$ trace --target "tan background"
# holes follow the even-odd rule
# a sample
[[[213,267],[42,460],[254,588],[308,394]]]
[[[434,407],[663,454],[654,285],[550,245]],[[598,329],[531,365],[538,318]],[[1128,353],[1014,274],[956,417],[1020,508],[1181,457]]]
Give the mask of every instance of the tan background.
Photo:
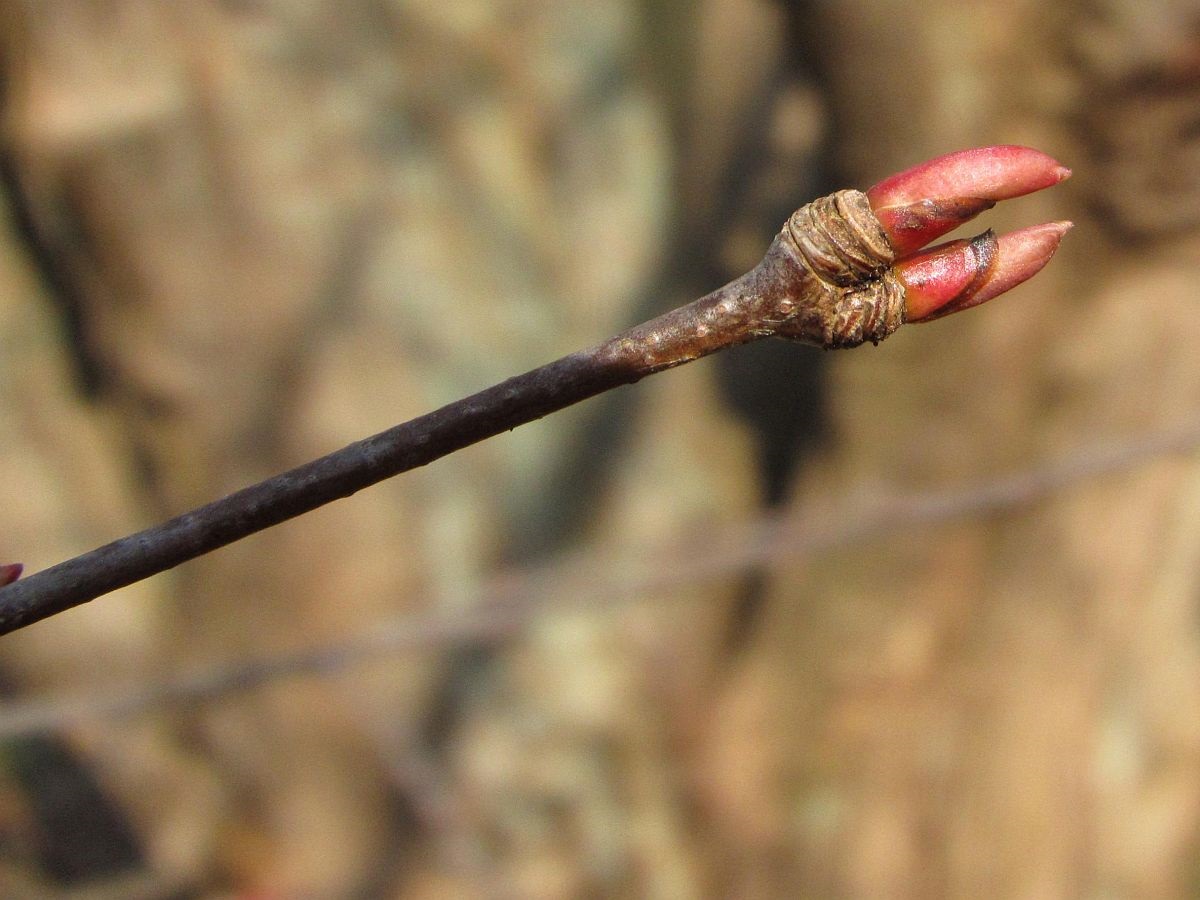
[[[937,153],[985,143],[1030,143],[1075,168],[1068,185],[987,214],[997,229],[1068,217],[1078,224],[1050,270],[987,310],[899,333],[882,346],[832,356],[780,343],[698,363],[519,430],[3,641],[0,748],[0,893],[13,896],[510,897],[1180,897],[1200,892],[1200,470],[1195,453],[1145,453],[1103,477],[1077,478],[932,524],[900,511],[882,536],[859,527],[878,501],[977,486],[1194,422],[1200,403],[1200,358],[1194,350],[1200,241],[1200,9],[1186,0],[783,3],[764,0],[257,0],[4,0],[2,14],[4,223],[0,244],[0,558],[38,568],[476,390],[711,288],[752,264],[791,208],[826,190],[870,182]],[[261,677],[190,700],[147,700],[122,718],[102,713],[106,698],[303,649],[329,648],[418,614],[452,625],[495,599],[497,571],[517,600],[464,641],[421,632],[401,647],[306,678]],[[780,509],[844,537],[780,540],[765,553],[684,550]],[[48,732],[20,725],[32,702],[51,703]]]

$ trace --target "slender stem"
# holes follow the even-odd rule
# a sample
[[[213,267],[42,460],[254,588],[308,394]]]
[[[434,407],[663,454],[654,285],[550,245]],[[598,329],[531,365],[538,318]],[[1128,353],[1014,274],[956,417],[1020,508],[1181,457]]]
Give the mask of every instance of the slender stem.
[[[903,321],[903,290],[887,270],[894,259],[886,238],[861,191],[844,191],[809,203],[793,214],[758,266],[740,278],[702,298],[620,334],[588,350],[574,353],[143,531],[118,540],[0,588],[0,636],[143,579],[475,443],[608,390],[733,345],[775,334],[828,347],[845,347],[883,339]]]
[[[0,635],[8,633],[168,569],[379,482],[603,392],[763,334],[760,321],[782,290],[779,279],[771,277],[779,264],[769,256],[758,268],[714,293],[618,335],[597,346],[564,357],[216,501],[53,566],[0,589]]]

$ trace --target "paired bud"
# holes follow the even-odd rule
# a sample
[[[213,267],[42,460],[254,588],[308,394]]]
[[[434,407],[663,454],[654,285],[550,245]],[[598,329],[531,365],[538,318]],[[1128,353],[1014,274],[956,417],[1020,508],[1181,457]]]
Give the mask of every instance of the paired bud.
[[[0,587],[1,587],[17,580],[23,571],[23,566],[20,564],[9,564],[5,565],[0,565]]]
[[[891,270],[905,289],[905,317],[908,322],[928,321],[981,304],[1032,277],[1049,261],[1072,222],[1058,222],[1035,226],[997,237],[990,230],[972,239],[952,241],[921,252],[914,252],[999,202],[1056,185],[1072,173],[1045,153],[1019,146],[995,146],[947,154],[885,179],[866,192],[867,199],[898,259]]]

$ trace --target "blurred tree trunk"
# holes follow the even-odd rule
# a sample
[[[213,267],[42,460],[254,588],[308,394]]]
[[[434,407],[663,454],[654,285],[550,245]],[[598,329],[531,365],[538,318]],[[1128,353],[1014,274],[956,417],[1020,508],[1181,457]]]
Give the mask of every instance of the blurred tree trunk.
[[[1000,230],[1069,215],[1081,224],[1049,271],[988,311],[902,332],[877,349],[823,357],[780,343],[684,369],[486,444],[5,641],[4,672],[30,692],[152,678],[165,669],[332,641],[413,609],[461,609],[489,569],[568,546],[626,557],[753,516],[765,501],[820,511],[866,493],[964,483],[1037,463],[1099,438],[1135,434],[1192,414],[1200,397],[1200,365],[1187,340],[1198,260],[1197,23],[1188,2],[861,3],[461,0],[164,4],[147,0],[4,0],[4,156],[13,224],[0,245],[0,550],[39,567],[571,350],[746,268],[794,206],[828,188],[870,181],[939,152],[987,143],[1035,144],[1075,167],[1074,183],[987,216]],[[504,890],[519,896],[1176,896],[1191,891],[1200,802],[1196,596],[1200,472],[1193,461],[1166,460],[1000,517],[891,536],[813,564],[652,595],[632,609],[547,614],[484,668],[472,654],[411,653],[338,679],[280,685],[203,707],[70,736],[139,833],[150,866],[170,885],[273,889],[283,894],[432,896]],[[819,437],[824,407],[836,440],[796,473]]]
[[[1168,459],[999,517],[896,535],[837,553],[800,577],[780,574],[767,624],[713,719],[714,778],[735,765],[752,768],[718,796],[725,822],[742,822],[742,883],[755,884],[768,846],[785,861],[775,888],[813,896],[1181,896],[1193,893],[1200,812],[1200,679],[1197,461]],[[998,230],[1068,216],[1078,223],[1060,258],[1039,278],[985,313],[904,332],[877,350],[835,359],[830,404],[839,441],[794,497],[800,509],[820,509],[842,497],[971,482],[1061,457],[1074,447],[1161,429],[1200,410],[1200,361],[1191,345],[1200,218],[1195,117],[1200,101],[1200,24],[1191,3],[1132,4],[1115,2],[1069,4],[845,3],[825,6],[812,25],[833,99],[839,153],[860,183],[951,148],[1013,141],[1043,148],[1075,167],[1066,189],[1011,204],[987,217]],[[752,727],[761,751],[749,759],[740,752]]]

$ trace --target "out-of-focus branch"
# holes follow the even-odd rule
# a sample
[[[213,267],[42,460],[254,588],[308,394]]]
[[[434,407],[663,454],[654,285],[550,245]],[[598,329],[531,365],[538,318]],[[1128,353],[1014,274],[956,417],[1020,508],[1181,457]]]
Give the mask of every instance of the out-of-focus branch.
[[[227,665],[121,691],[68,699],[34,700],[0,706],[0,740],[65,729],[106,719],[132,717],[163,706],[205,702],[287,678],[337,673],[374,659],[410,649],[469,642],[501,642],[519,634],[543,612],[611,611],[617,602],[640,602],[656,592],[676,591],[750,568],[778,568],[882,534],[1016,510],[1092,480],[1137,468],[1167,455],[1196,451],[1200,446],[1200,419],[1119,443],[1094,444],[1068,453],[1062,460],[995,480],[906,497],[878,498],[866,503],[850,503],[832,515],[808,516],[805,510],[731,527],[688,548],[654,548],[635,560],[602,560],[586,557],[496,578],[478,595],[469,612],[408,615],[349,641],[295,653]],[[645,574],[626,574],[644,567]]]
[[[1070,173],[1047,155],[1023,147],[992,147],[946,155],[879,183],[869,193],[841,191],[801,207],[790,218],[757,267],[719,290],[586,350],[577,352],[234,494],[0,588],[0,635],[10,632],[160,572],[445,455],[608,390],[731,346],[774,335],[834,349],[881,341],[907,320],[922,321],[979,304],[1031,277],[1049,260],[1070,223],[1050,223],[996,238],[989,230],[974,240],[949,243],[901,260],[897,248],[913,251],[999,201],[1056,184]]]

